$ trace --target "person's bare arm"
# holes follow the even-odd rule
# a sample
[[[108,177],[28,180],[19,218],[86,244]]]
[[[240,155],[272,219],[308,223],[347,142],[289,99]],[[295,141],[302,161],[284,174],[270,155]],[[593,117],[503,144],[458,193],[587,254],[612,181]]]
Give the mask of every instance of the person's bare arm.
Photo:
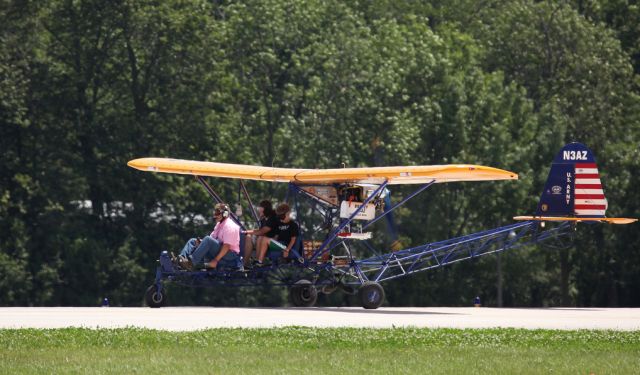
[[[288,245],[284,251],[283,250],[283,255],[286,259],[287,256],[288,258],[289,252],[291,249],[295,244],[297,237],[292,237]]]
[[[271,228],[267,226],[263,226],[263,227],[259,229],[249,230],[245,231],[245,234],[252,234],[258,236],[262,236],[266,234],[270,231],[271,231]]]

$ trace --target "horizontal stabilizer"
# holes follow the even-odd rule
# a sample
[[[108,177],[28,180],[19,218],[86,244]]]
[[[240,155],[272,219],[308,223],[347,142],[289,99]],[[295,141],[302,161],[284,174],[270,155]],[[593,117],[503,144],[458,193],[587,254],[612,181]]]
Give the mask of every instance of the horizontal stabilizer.
[[[591,217],[593,218],[585,217],[572,217],[544,216],[516,216],[513,220],[524,221],[564,221],[587,222],[603,222],[613,224],[629,224],[637,221],[639,219],[627,218],[615,218]]]

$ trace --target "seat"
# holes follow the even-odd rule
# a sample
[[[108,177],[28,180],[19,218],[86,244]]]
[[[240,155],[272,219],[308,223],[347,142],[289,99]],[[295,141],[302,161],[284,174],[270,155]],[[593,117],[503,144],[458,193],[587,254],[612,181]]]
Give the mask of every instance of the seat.
[[[246,234],[240,234],[240,239],[239,244],[240,252],[236,255],[235,255],[234,259],[221,259],[218,263],[216,269],[221,271],[225,270],[230,271],[234,271],[242,269],[243,265],[242,250],[244,249],[244,245],[246,238]]]

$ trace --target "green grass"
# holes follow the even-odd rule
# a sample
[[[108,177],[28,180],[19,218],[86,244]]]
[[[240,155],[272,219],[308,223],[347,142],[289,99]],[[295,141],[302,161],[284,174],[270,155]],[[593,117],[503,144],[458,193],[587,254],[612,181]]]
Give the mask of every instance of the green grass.
[[[222,374],[286,373],[347,373],[364,374],[413,373],[502,374],[507,373],[640,374],[640,332],[596,331],[571,331],[496,329],[466,330],[444,329],[320,329],[295,327],[267,329],[216,329],[182,333],[139,329],[72,329],[38,330],[34,329],[0,330],[0,374],[33,373],[83,373],[172,374],[189,373]]]

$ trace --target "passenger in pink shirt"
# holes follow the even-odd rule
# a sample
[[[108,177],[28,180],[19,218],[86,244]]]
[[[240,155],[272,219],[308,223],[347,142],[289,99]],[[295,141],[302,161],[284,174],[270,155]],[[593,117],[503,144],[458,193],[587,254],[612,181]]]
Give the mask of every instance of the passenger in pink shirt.
[[[230,214],[229,207],[223,203],[218,203],[214,209],[214,217],[217,223],[212,233],[204,238],[199,243],[198,239],[192,238],[186,243],[180,255],[180,264],[186,269],[191,270],[194,265],[199,265],[204,264],[204,267],[216,268],[219,263],[229,267],[236,268],[240,266],[240,259],[239,255],[240,249],[240,227],[234,220],[229,218]]]

